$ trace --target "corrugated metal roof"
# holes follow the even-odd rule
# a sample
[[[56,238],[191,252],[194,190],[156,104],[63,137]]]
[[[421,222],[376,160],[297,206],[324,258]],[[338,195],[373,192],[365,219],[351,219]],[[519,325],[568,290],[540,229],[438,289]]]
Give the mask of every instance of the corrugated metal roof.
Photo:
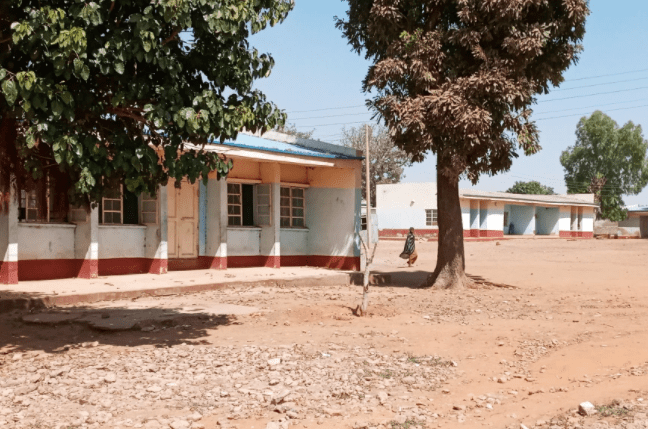
[[[514,194],[512,193],[483,191],[474,189],[460,189],[460,197],[512,200],[523,202],[555,204],[580,205],[599,206],[594,201],[594,194],[579,194],[557,195]]]
[[[628,212],[648,212],[648,206],[639,206],[635,207],[631,207],[627,208]]]
[[[248,149],[302,156],[333,159],[364,159],[361,157],[351,156],[341,153],[337,153],[320,149],[302,146],[297,144],[271,140],[240,133],[235,141],[226,141],[222,146],[227,146]]]

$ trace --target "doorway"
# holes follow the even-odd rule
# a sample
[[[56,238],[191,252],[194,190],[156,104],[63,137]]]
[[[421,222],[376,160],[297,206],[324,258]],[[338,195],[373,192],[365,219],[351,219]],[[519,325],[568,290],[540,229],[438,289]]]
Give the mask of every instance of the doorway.
[[[171,179],[167,187],[168,211],[168,259],[194,259],[198,258],[199,234],[199,211],[198,207],[199,199],[199,188],[197,184],[192,184],[186,180],[182,180],[180,189],[175,187],[175,181]]]

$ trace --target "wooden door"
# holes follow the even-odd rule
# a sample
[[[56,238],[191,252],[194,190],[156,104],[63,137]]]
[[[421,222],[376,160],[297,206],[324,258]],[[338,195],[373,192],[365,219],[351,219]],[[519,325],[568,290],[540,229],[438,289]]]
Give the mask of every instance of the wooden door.
[[[183,180],[180,189],[175,188],[175,181],[170,181],[167,188],[168,198],[168,254],[170,259],[187,258],[198,258],[199,217],[199,211],[198,207],[199,197],[199,188],[196,184],[192,185],[187,181]]]

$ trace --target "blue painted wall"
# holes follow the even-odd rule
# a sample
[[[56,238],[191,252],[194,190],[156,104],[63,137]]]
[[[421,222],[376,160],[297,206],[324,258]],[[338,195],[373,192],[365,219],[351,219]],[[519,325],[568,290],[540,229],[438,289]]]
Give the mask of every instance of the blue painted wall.
[[[471,209],[470,212],[470,228],[473,229],[479,229],[480,227],[480,213],[478,209]]]
[[[559,208],[555,207],[550,208],[540,207],[536,207],[537,218],[536,221],[537,222],[536,229],[538,235],[542,235],[559,234],[559,221],[560,215]]]
[[[531,206],[523,206],[511,205],[510,208],[509,223],[514,224],[514,235],[532,235],[535,228],[534,216],[535,214],[535,207]]]

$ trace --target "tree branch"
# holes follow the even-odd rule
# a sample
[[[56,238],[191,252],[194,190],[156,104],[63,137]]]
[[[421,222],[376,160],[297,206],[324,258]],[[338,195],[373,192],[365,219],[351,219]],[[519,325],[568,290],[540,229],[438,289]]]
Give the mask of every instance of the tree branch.
[[[172,40],[175,39],[182,29],[180,26],[177,26],[174,30],[172,34],[168,38],[163,41],[162,46],[166,45],[168,43]]]

